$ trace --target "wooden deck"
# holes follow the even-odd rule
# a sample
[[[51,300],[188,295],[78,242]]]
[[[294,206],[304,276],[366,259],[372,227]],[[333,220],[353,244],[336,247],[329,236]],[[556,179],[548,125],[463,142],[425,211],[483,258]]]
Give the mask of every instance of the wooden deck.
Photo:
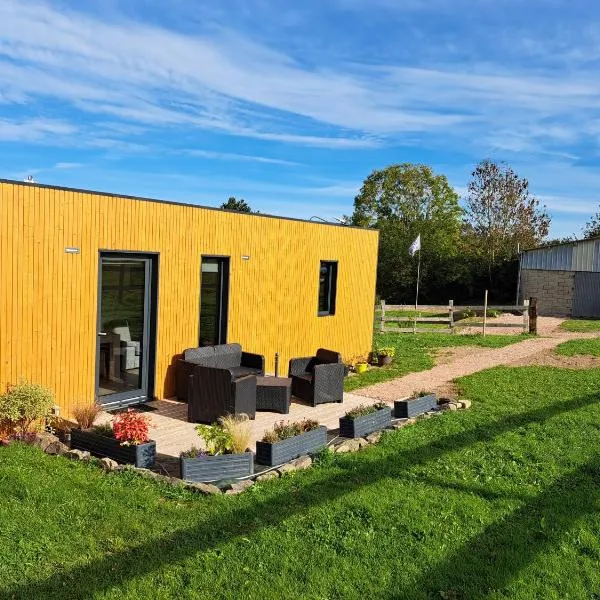
[[[152,422],[151,437],[157,444],[157,453],[166,457],[178,457],[181,452],[188,449],[192,446],[202,447],[202,442],[195,430],[195,423],[187,422],[187,404],[176,400],[158,400],[146,404]],[[251,449],[255,450],[255,442],[262,438],[265,431],[273,427],[276,422],[283,420],[300,420],[306,418],[314,419],[331,429],[337,429],[339,425],[338,419],[350,409],[361,404],[368,404],[372,401],[364,396],[345,393],[343,403],[333,403],[323,404],[312,407],[293,397],[289,415],[285,415],[266,411],[256,412],[256,418],[252,422],[253,436]],[[111,416],[104,412],[99,422],[105,422],[110,420]]]

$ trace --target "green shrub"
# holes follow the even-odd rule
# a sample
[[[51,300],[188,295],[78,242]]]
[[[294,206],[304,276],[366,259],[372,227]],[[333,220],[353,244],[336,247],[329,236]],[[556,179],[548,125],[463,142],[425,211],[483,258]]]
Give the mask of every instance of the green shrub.
[[[474,310],[469,307],[466,307],[462,312],[462,318],[465,319],[472,318],[476,316],[476,314]]]
[[[93,432],[97,434],[105,437],[114,438],[114,433],[113,428],[111,423],[103,423],[105,424],[100,424],[93,427]]]
[[[377,349],[377,355],[380,356],[388,356],[393,358],[394,357],[396,352],[396,348],[394,347],[381,347]]]
[[[227,431],[217,423],[212,424],[214,425],[197,425],[195,429],[199,436],[202,437],[206,444],[209,455],[232,454],[232,440],[228,431]]]
[[[211,425],[196,425],[196,431],[199,436],[203,438],[206,443],[209,455],[228,454],[240,454],[245,452],[250,444],[252,433],[251,423],[249,417],[245,414],[239,414],[237,415],[229,415],[220,418],[218,423],[214,423]]]
[[[491,309],[487,310],[487,316],[491,318],[497,318],[501,313],[499,310],[495,309]]]
[[[8,386],[6,393],[0,396],[0,429],[9,434],[17,433],[23,435],[30,431],[36,422],[49,416],[55,401],[52,391],[39,384],[31,383],[23,380],[15,385]]]

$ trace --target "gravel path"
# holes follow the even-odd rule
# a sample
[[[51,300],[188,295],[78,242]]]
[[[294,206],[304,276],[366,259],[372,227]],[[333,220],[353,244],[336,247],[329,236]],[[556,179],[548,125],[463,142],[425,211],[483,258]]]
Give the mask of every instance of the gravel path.
[[[389,401],[409,396],[422,390],[432,391],[442,389],[448,389],[449,384],[456,378],[500,365],[523,364],[531,357],[552,349],[563,342],[573,339],[598,337],[592,334],[571,333],[558,328],[563,319],[539,317],[538,321],[541,337],[531,338],[502,348],[488,349],[474,346],[465,357],[465,349],[461,348],[455,357],[448,360],[446,355],[443,364],[439,364],[429,370],[414,373],[392,380],[356,390],[353,394]]]

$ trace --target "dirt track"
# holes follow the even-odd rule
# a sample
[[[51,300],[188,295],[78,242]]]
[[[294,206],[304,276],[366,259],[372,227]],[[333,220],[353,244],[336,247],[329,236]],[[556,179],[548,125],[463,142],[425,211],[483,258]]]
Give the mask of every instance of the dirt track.
[[[600,366],[600,360],[595,360],[588,357],[559,357],[551,352],[556,346],[571,339],[598,337],[593,334],[571,333],[558,328],[563,319],[548,317],[539,317],[538,322],[539,337],[531,338],[502,348],[490,349],[475,347],[444,348],[440,350],[438,363],[430,370],[413,373],[396,379],[356,390],[354,394],[388,401],[409,396],[422,390],[435,391],[441,394],[452,394],[452,381],[456,378],[499,365],[512,365],[545,364],[570,368],[586,368],[585,366]],[[516,333],[511,328],[508,332]]]

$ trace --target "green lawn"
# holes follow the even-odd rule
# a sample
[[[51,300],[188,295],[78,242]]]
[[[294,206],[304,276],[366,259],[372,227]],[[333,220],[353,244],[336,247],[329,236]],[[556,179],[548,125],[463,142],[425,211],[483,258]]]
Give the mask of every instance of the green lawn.
[[[556,353],[566,356],[585,355],[600,356],[600,338],[596,338],[592,339],[571,340],[559,345],[555,348]]]
[[[569,319],[561,323],[560,327],[568,331],[577,332],[600,332],[600,320],[573,319]]]
[[[471,345],[488,348],[497,348],[525,340],[527,336],[521,335],[488,335],[484,337],[480,334],[466,335],[438,333],[400,334],[388,333],[384,334],[374,333],[374,348],[392,346],[396,348],[396,355],[391,366],[380,368],[375,368],[361,375],[356,375],[346,378],[344,386],[346,391],[351,391],[356,389],[402,376],[409,373],[430,369],[434,366],[433,354],[435,350],[439,348]]]
[[[356,454],[329,456],[319,467],[258,485],[239,497],[195,497],[125,473],[104,475],[98,468],[44,455],[35,449],[19,446],[0,448],[0,599],[91,599],[271,599],[292,598],[315,599],[393,598],[412,599],[579,599],[600,597],[600,395],[600,369],[581,371],[528,367],[519,369],[497,368],[465,378],[459,384],[473,403],[472,410],[447,413],[386,436],[382,443]]]

